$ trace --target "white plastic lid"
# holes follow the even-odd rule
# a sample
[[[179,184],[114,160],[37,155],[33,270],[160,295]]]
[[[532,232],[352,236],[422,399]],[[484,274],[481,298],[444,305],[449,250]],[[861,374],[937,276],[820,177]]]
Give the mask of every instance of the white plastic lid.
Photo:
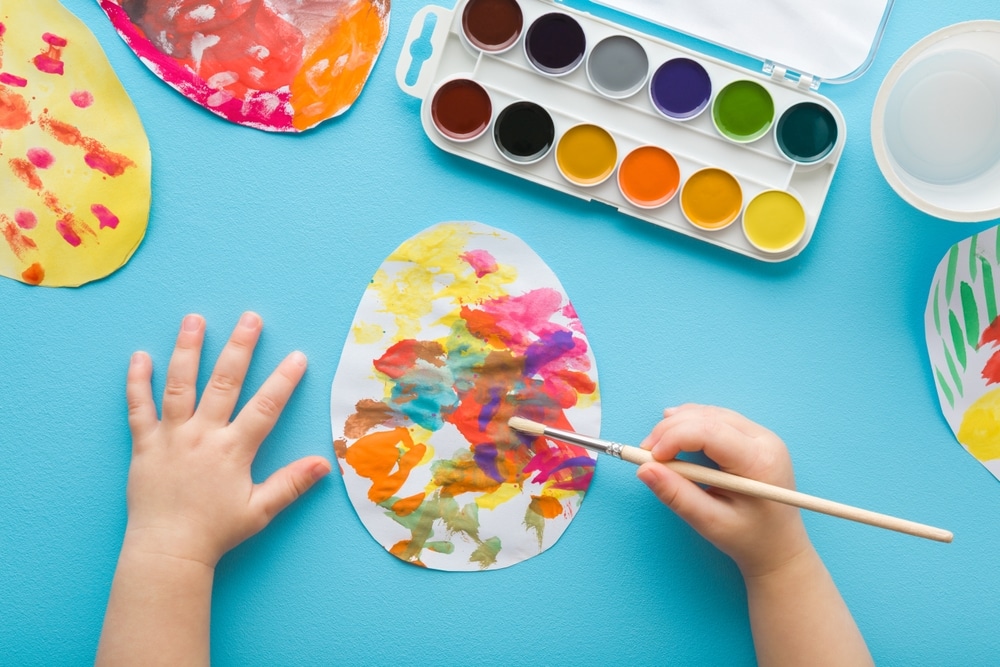
[[[818,82],[843,83],[859,77],[869,66],[877,49],[893,0],[825,0],[821,2],[805,2],[801,0],[659,0],[592,0],[597,3],[692,36],[764,62],[766,66],[771,63],[811,79],[814,87]]]

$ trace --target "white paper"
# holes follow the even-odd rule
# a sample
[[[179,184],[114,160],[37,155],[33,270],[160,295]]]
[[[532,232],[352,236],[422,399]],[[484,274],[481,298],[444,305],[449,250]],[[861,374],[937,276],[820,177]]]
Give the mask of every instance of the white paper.
[[[996,477],[1000,478],[1000,324],[997,295],[1000,291],[996,280],[1000,277],[997,226],[959,242],[952,247],[939,264],[932,282],[925,317],[926,338],[931,366],[943,414],[959,442]]]
[[[332,387],[331,414],[335,450],[349,497],[365,527],[382,546],[403,561],[440,570],[478,570],[503,568],[538,554],[553,545],[577,513],[594,470],[595,456],[578,447],[517,434],[505,425],[513,415],[593,435],[599,434],[600,410],[596,364],[583,328],[557,277],[523,241],[503,231],[477,223],[441,223],[404,242],[385,260],[364,292],[345,345]]]

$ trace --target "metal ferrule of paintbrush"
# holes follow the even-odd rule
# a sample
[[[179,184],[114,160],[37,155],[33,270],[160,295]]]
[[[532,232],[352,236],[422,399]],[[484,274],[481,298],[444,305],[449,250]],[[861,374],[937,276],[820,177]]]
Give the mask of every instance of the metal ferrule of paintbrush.
[[[590,450],[613,456],[620,459],[622,455],[623,444],[611,441],[607,441],[565,430],[544,426],[544,435],[565,442],[581,446]]]

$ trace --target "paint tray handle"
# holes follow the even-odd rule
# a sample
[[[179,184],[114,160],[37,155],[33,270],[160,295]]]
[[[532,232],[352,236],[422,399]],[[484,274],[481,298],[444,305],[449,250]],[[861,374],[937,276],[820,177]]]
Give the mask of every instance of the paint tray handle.
[[[436,65],[445,46],[452,18],[452,10],[434,5],[427,5],[418,10],[411,22],[396,67],[396,77],[398,85],[404,92],[421,99],[426,95],[436,71]],[[431,54],[421,65],[416,81],[412,85],[407,83],[407,77],[413,64],[412,47],[423,34],[425,24],[429,15],[434,15],[436,19],[430,38]]]

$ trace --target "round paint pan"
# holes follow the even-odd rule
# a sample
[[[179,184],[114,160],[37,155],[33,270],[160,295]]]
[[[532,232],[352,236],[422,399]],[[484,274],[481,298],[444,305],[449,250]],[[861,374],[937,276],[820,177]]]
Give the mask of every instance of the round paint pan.
[[[565,13],[553,12],[541,16],[534,21],[526,32],[524,43],[525,54],[530,64],[541,73],[554,76],[562,76],[575,70],[583,61],[586,50],[586,38],[582,27],[575,19]]]
[[[781,116],[775,126],[774,138],[779,151],[792,162],[805,165],[818,163],[831,154],[838,140],[839,132],[836,119],[830,110],[824,106],[814,102],[801,102],[789,107]]]
[[[617,147],[612,135],[599,126],[588,124],[580,124],[571,128],[560,138],[556,148],[556,164],[561,174],[570,182],[579,186],[590,187],[604,182],[614,172],[617,162]]]
[[[788,251],[801,241],[806,231],[806,215],[803,207],[797,198],[788,192],[777,190],[767,190],[756,195],[748,204],[743,214],[743,231],[748,241],[755,247],[765,253],[774,254]]]
[[[487,131],[492,115],[492,103],[488,92],[477,82],[461,77],[443,82],[435,92],[431,100],[430,115],[433,124],[440,134],[451,141],[460,142],[472,141]]]
[[[649,93],[652,104],[661,114],[673,120],[686,121],[694,118],[701,114],[708,105],[712,95],[712,84],[709,74],[701,64],[689,58],[674,58],[661,64],[650,79]]]
[[[640,208],[651,209],[660,207],[672,200],[678,189],[680,181],[680,172],[675,158],[667,150],[654,146],[641,146],[628,153],[619,166],[617,180],[622,195],[632,204]]]
[[[774,119],[775,110],[773,100],[769,92],[758,82],[747,80],[737,80],[724,87],[717,95],[712,108],[713,121],[719,133],[726,138],[737,143],[748,143],[758,139],[766,134]]]
[[[517,42],[523,27],[523,13],[517,0],[469,0],[462,13],[462,34],[468,43],[476,49],[489,53],[502,53],[513,47]]]
[[[649,69],[649,60],[644,48],[636,40],[624,35],[612,35],[599,42],[591,51],[587,57],[586,70],[588,79],[595,90],[606,97],[613,99],[624,99],[634,94],[642,88],[646,81]]]
[[[1000,21],[971,21],[950,26],[925,37],[903,54],[890,70],[878,91],[873,111],[871,130],[873,148],[878,165],[889,184],[902,198],[920,210],[943,219],[965,222],[976,222],[1000,218],[1000,99]]]
[[[728,172],[717,168],[704,168],[694,173],[685,183],[681,190],[680,201],[683,214],[692,225],[702,230],[715,231],[728,227],[740,214],[743,198],[741,186],[734,176]]]
[[[546,156],[552,148],[555,136],[554,124],[550,114],[542,107],[532,102],[520,101],[511,104],[501,111],[494,124],[493,138],[498,152],[513,163],[524,165],[537,162]]]

